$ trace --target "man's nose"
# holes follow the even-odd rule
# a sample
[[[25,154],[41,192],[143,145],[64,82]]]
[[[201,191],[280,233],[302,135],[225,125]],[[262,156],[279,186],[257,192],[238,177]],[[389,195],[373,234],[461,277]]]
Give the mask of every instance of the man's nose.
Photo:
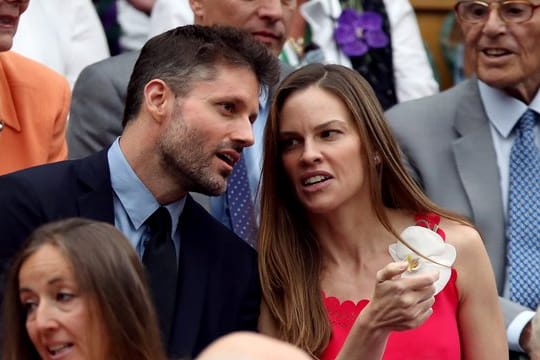
[[[237,143],[241,143],[245,148],[254,144],[254,138],[253,125],[249,118],[244,119],[246,120],[240,122],[236,128],[234,132],[233,138]]]
[[[259,15],[261,18],[265,18],[273,21],[277,21],[283,18],[283,7],[282,0],[259,0],[260,2]]]
[[[501,18],[500,13],[498,7],[490,7],[488,15],[483,27],[483,33],[488,36],[496,36],[505,31],[506,27],[505,21]]]

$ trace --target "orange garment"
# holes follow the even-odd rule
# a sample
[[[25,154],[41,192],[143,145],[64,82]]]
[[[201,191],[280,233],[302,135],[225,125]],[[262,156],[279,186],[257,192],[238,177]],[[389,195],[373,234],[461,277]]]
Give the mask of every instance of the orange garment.
[[[63,160],[67,158],[67,145],[65,135],[70,102],[70,91],[69,86],[65,78],[44,66],[27,58],[13,52],[1,52],[0,58],[0,174],[6,173],[41,164]]]

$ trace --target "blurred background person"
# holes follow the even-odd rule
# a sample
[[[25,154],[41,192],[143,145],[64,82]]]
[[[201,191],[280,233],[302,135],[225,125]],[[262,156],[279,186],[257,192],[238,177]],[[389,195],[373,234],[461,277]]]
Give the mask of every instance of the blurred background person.
[[[191,9],[189,0],[156,0],[150,16],[150,23],[149,38],[162,32],[175,27],[194,23],[194,15]]]
[[[47,66],[66,77],[72,87],[82,69],[90,64],[109,57],[109,51],[102,25],[90,0],[31,0],[27,10],[19,23],[12,50],[30,58]]]
[[[93,359],[166,360],[160,341],[156,317],[150,297],[143,267],[131,245],[123,235],[110,224],[78,218],[71,218],[43,225],[33,232],[14,261],[7,284],[4,300],[3,360],[21,360],[63,358]]]
[[[155,0],[92,0],[101,22],[104,29],[110,53],[112,56],[117,55],[123,52],[138,50],[143,46],[148,37],[150,21],[150,16]]]
[[[65,136],[67,117],[70,104],[70,88],[65,78],[41,64],[13,52],[9,51],[13,43],[13,38],[16,32],[21,14],[28,8],[29,0],[0,0],[0,15],[4,23],[0,31],[0,151],[3,155],[0,159],[0,175],[32,166],[67,159],[67,146]],[[35,29],[36,33],[42,29]]]
[[[215,341],[206,348],[195,360],[272,360],[276,359],[283,360],[310,360],[311,358],[303,351],[292,345],[272,338],[264,335],[248,332],[237,332],[225,336]]]
[[[399,102],[435,94],[439,89],[419,29],[415,14],[409,0],[299,0],[299,7],[292,24],[289,40],[285,45],[282,58],[293,66],[314,62],[339,64],[355,69],[371,84],[384,110]]]
[[[380,107],[369,84],[354,70],[338,65],[311,64],[295,71],[279,85],[274,98],[265,134],[265,154],[262,179],[261,222],[259,237],[259,262],[264,303],[261,311],[260,330],[297,346],[320,359],[487,359],[505,359],[507,355],[502,316],[498,303],[494,277],[482,241],[477,231],[462,218],[435,205],[424,196],[401,164],[399,148],[391,136]]]

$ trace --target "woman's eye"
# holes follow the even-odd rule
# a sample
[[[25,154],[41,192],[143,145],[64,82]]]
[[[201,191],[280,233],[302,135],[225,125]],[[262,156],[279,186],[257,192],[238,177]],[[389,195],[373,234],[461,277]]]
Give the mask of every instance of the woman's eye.
[[[280,147],[282,150],[286,150],[291,148],[298,144],[299,142],[299,141],[293,138],[288,138],[290,139],[284,139],[280,140]]]
[[[322,138],[332,138],[336,136],[340,133],[338,130],[326,130],[322,132],[321,135]]]
[[[75,295],[65,292],[59,292],[56,296],[57,301],[62,302],[67,302],[71,300],[75,297]]]
[[[32,301],[25,301],[27,302],[23,302],[22,304],[24,311],[26,314],[30,314],[37,306],[37,303]]]

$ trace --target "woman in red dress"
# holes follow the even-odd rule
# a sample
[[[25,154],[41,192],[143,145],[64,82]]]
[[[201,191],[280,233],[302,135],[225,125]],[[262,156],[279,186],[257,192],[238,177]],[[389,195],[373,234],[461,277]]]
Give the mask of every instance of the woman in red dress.
[[[266,130],[261,202],[261,224],[259,238],[259,258],[264,300],[261,311],[260,331],[292,343],[320,359],[504,359],[508,354],[502,317],[491,267],[480,236],[473,226],[464,219],[437,206],[427,199],[402,165],[399,150],[386,125],[381,109],[370,86],[356,71],[337,65],[312,64],[295,71],[276,90]]]

